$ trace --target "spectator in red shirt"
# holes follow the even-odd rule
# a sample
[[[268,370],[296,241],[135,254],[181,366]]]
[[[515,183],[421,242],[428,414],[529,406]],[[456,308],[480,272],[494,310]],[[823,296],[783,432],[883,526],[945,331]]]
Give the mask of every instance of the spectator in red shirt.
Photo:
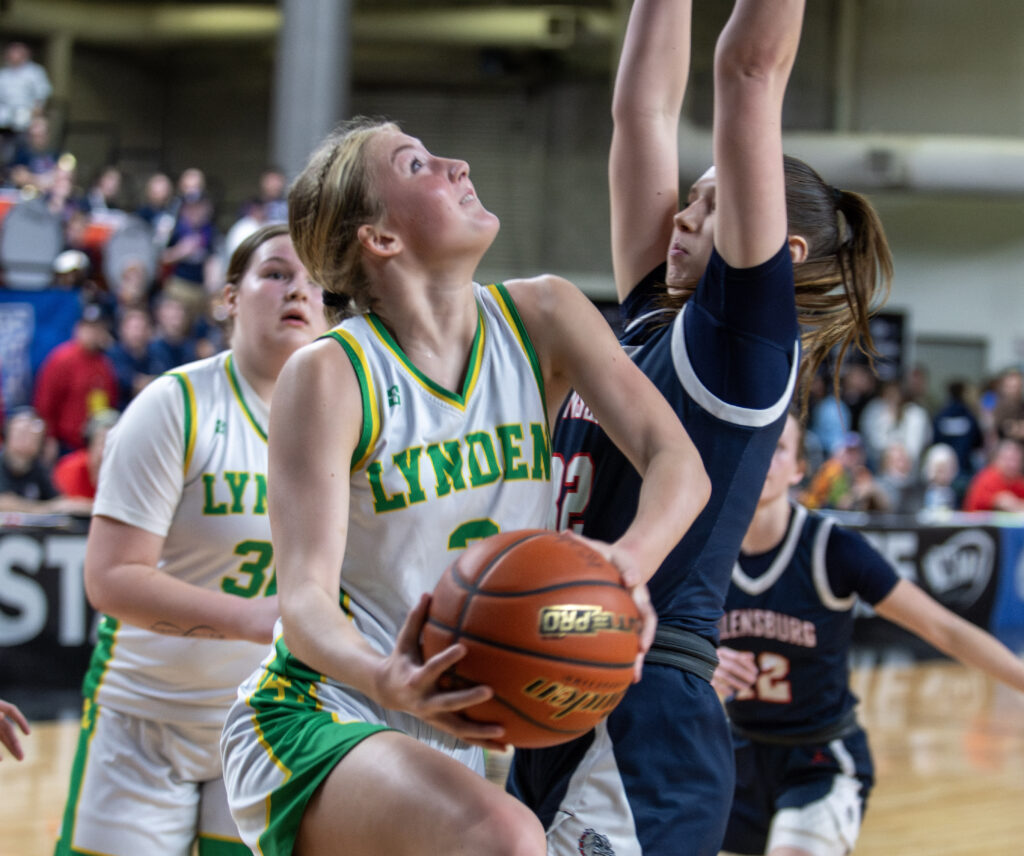
[[[90,418],[86,426],[84,434],[86,446],[65,455],[58,460],[53,470],[53,482],[58,491],[65,496],[91,499],[95,497],[101,463],[107,434],[119,418],[120,413],[112,408],[100,411]]]
[[[104,350],[110,343],[109,322],[100,304],[87,304],[75,326],[72,339],[56,347],[45,359],[35,383],[34,407],[47,424],[50,461],[54,460],[57,451],[66,452],[84,447],[84,428],[89,418],[101,410],[116,407],[118,400],[116,372]]]
[[[1008,439],[1002,439],[997,445],[990,464],[976,474],[969,484],[963,506],[965,511],[1024,511],[1024,473],[1021,468],[1024,463],[1024,451],[1018,442]]]

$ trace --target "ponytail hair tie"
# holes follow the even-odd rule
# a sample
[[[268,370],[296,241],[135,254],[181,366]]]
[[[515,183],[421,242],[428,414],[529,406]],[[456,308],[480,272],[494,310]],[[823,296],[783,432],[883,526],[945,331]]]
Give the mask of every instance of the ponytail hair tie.
[[[843,201],[844,191],[839,188],[835,186],[830,186],[831,194],[836,207],[839,207]]]
[[[347,295],[331,291],[327,289],[322,289],[322,300],[325,306],[336,309],[345,309],[349,304],[349,296]]]

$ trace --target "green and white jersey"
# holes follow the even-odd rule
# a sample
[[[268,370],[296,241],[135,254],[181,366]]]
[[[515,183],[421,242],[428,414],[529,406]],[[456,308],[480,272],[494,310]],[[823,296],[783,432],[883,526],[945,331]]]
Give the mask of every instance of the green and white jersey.
[[[350,522],[341,574],[341,606],[378,650],[389,653],[403,621],[422,593],[432,591],[444,570],[469,542],[502,531],[545,526],[551,517],[550,444],[541,371],[531,343],[508,292],[501,285],[475,286],[480,318],[461,390],[447,391],[418,371],[374,314],[348,319],[327,334],[345,348],[359,379],[363,402],[362,433],[352,461],[350,481]]]
[[[277,593],[266,504],[267,426],[269,411],[234,366],[230,351],[183,366],[151,382],[131,403],[108,437],[93,512],[165,537],[159,569],[193,585],[246,598],[262,597]],[[190,637],[161,634],[102,616],[97,645],[85,680],[84,693],[99,703],[122,712],[154,720],[221,723],[238,687],[267,651],[265,645],[241,641],[203,638],[203,628],[196,628]]]

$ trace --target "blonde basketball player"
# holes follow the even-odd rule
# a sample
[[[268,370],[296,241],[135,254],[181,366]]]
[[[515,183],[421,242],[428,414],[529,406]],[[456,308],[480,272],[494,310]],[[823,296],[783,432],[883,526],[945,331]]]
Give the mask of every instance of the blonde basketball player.
[[[227,273],[226,301],[233,323],[230,351],[184,366],[150,383],[131,404],[108,439],[86,550],[85,579],[89,600],[103,613],[98,642],[86,679],[82,731],[56,856],[79,854],[188,856],[197,838],[201,856],[247,852],[226,807],[218,745],[222,723],[239,684],[264,655],[278,610],[267,508],[267,432],[270,398],[280,369],[290,354],[326,329],[320,290],[310,282],[284,227],[279,225],[259,230],[236,249]]]
[[[270,450],[270,506],[280,585],[282,634],[259,672],[243,687],[226,723],[222,746],[231,811],[253,853],[270,854],[482,854],[540,856],[546,851],[542,828],[527,808],[484,778],[481,747],[501,744],[501,726],[468,722],[458,711],[491,696],[488,686],[441,692],[437,678],[466,652],[456,645],[422,663],[416,639],[436,580],[465,544],[495,532],[544,525],[551,505],[549,418],[572,384],[646,479],[637,518],[622,540],[603,547],[642,600],[641,577],[655,567],[704,505],[709,487],[699,457],[670,408],[621,351],[609,327],[588,300],[567,281],[550,275],[485,287],[474,283],[475,268],[497,234],[498,220],[477,199],[466,162],[436,156],[393,124],[356,120],[326,140],[289,194],[291,229],[297,250],[329,301],[350,314],[325,340],[300,350],[287,364],[274,397]]]

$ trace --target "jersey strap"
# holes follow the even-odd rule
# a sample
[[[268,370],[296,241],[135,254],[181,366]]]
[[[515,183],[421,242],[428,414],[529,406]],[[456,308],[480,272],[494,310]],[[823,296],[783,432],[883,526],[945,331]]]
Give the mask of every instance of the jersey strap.
[[[348,356],[357,377],[362,401],[362,426],[359,439],[352,456],[351,469],[356,470],[366,461],[380,433],[380,419],[368,362],[361,345],[351,333],[341,328],[337,328],[328,332],[323,338],[332,338],[340,344]]]
[[[656,631],[654,642],[645,657],[645,663],[651,663],[670,666],[690,673],[710,682],[718,663],[718,659],[714,646],[707,640],[691,632],[669,626],[659,626]]]

